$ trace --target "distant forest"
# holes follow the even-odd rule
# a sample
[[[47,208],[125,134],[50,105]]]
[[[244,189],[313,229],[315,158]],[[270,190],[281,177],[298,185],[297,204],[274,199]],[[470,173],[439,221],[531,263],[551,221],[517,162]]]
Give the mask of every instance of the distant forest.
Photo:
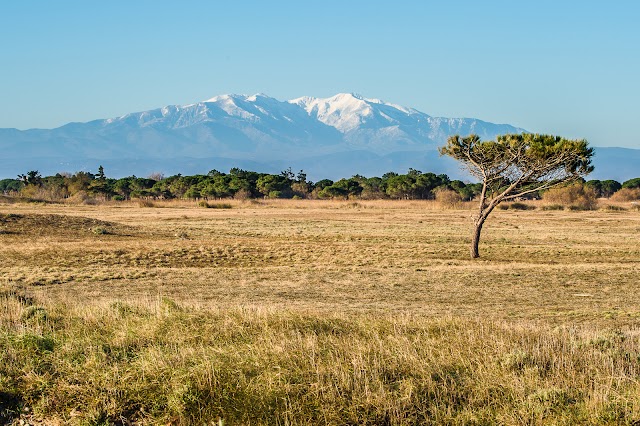
[[[310,181],[302,170],[295,174],[290,168],[278,174],[261,173],[233,168],[227,174],[214,169],[205,175],[184,176],[180,174],[168,177],[158,174],[144,178],[133,176],[116,179],[107,177],[101,165],[96,175],[88,172],[64,173],[44,177],[37,171],[31,171],[14,179],[0,180],[0,193],[38,199],[57,200],[81,196],[92,197],[104,200],[155,199],[213,199],[234,198],[238,199],[259,198],[334,199],[434,199],[440,190],[456,195],[462,200],[473,200],[481,190],[481,184],[452,180],[445,174],[424,173],[411,168],[406,174],[390,172],[378,177],[367,177],[356,175],[336,181],[325,179],[314,182]],[[622,189],[637,190],[640,186],[640,178],[634,178],[622,183],[612,180],[593,180],[581,182],[599,197],[610,197]],[[542,195],[533,193],[531,197],[536,198]]]

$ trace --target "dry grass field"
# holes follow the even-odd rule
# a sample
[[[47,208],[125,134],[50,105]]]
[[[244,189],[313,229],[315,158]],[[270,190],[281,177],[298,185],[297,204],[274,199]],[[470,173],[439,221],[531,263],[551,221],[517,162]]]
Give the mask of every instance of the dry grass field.
[[[194,203],[169,203],[81,205],[13,203],[0,206],[0,421],[45,424],[493,424],[636,424],[640,419],[640,214],[637,210],[561,211],[495,211],[484,229],[479,261],[468,258],[471,206],[444,210],[431,201],[275,201],[211,203],[213,208],[203,208]]]

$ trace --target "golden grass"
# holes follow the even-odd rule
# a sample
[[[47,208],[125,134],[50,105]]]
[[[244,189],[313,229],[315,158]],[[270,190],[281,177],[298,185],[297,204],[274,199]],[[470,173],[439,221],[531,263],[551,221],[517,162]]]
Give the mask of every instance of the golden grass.
[[[115,422],[121,417],[140,423],[200,424],[224,419],[229,424],[455,424],[629,423],[640,418],[637,378],[639,356],[637,322],[640,315],[640,295],[636,290],[640,273],[640,215],[634,210],[566,211],[494,211],[483,232],[480,261],[467,258],[472,203],[455,210],[427,201],[398,201],[230,200],[224,208],[201,208],[194,202],[155,201],[144,209],[136,203],[108,203],[96,206],[0,204],[0,365],[0,409],[0,419],[28,418],[69,424]]]

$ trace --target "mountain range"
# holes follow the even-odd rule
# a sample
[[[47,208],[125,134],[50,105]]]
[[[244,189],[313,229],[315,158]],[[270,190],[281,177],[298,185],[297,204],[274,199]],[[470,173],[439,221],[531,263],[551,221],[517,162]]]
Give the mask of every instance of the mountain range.
[[[405,172],[410,168],[439,173],[446,173],[455,179],[467,177],[453,160],[438,155],[437,148],[445,143],[449,135],[477,133],[482,139],[494,139],[498,134],[519,133],[527,131],[507,124],[495,124],[472,118],[449,118],[433,117],[414,109],[353,94],[342,93],[329,98],[303,97],[286,101],[280,101],[266,95],[220,95],[202,102],[181,106],[172,105],[157,109],[83,123],[70,123],[54,129],[0,129],[0,177],[14,177],[29,170],[38,170],[44,175],[65,171],[96,171],[99,165],[103,165],[108,176],[117,177],[134,174],[144,176],[153,172],[190,174],[205,173],[212,169],[226,171],[233,167],[273,173],[290,167],[294,170],[304,169],[311,179],[347,177],[358,173],[366,176],[381,175],[387,171]],[[603,179],[625,180],[640,175],[640,150],[613,148],[596,148],[596,175]]]

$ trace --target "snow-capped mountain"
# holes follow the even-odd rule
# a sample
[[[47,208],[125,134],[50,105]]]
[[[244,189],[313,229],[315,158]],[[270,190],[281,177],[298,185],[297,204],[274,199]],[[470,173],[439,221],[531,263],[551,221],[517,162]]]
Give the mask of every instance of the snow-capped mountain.
[[[27,170],[39,169],[43,174],[62,171],[95,170],[102,163],[112,175],[143,174],[153,171],[189,173],[204,173],[214,168],[244,167],[262,171],[278,171],[290,166],[296,169],[304,168],[311,177],[339,177],[345,173],[380,174],[392,170],[403,172],[409,167],[436,172],[447,172],[453,176],[460,175],[457,166],[448,159],[438,157],[436,149],[451,135],[476,133],[484,139],[493,139],[498,134],[523,132],[523,129],[504,124],[494,124],[471,118],[445,118],[433,117],[414,109],[353,94],[342,93],[329,98],[303,97],[287,101],[281,101],[263,94],[251,95],[220,95],[201,102],[182,106],[173,105],[148,111],[127,114],[120,117],[80,123],[71,123],[52,130],[35,129],[23,131],[13,129],[0,129],[0,177],[12,177]]]

